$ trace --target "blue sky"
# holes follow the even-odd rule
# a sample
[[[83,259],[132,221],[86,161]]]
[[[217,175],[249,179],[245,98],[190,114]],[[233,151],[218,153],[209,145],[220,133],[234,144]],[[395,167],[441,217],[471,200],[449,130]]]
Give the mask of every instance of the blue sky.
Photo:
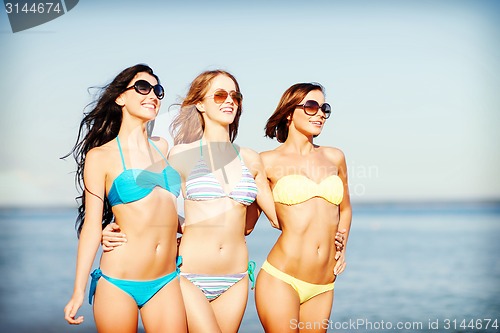
[[[352,200],[356,202],[500,199],[500,134],[498,130],[500,123],[500,1],[361,1],[350,1],[261,1],[245,2],[213,1],[209,2],[117,1],[81,1],[71,12],[40,26],[13,35],[5,11],[0,12],[0,96],[1,100],[0,145],[0,206],[23,205],[38,206],[73,205],[76,193],[72,171],[76,168],[73,160],[61,161],[59,157],[66,154],[74,143],[84,106],[92,100],[86,88],[105,85],[124,68],[137,63],[148,63],[160,77],[167,92],[153,133],[171,139],[167,130],[174,112],[167,107],[183,96],[191,80],[203,70],[218,68],[229,70],[238,78],[245,100],[237,143],[260,151],[273,149],[278,143],[263,137],[263,127],[285,89],[297,82],[319,82],[326,87],[327,100],[333,107],[333,114],[316,143],[342,148],[348,160]]]

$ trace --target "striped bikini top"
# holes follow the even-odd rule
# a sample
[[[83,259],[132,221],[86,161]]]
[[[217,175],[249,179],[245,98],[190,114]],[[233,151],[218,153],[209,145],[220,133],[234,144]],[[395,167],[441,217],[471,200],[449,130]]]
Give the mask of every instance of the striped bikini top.
[[[257,186],[253,176],[245,165],[237,149],[233,146],[238,155],[241,164],[242,172],[241,178],[230,193],[225,193],[223,187],[215,176],[210,170],[204,160],[203,155],[202,143],[200,139],[200,158],[186,180],[186,200],[203,201],[227,197],[240,203],[247,206],[252,204],[255,200],[257,195]]]

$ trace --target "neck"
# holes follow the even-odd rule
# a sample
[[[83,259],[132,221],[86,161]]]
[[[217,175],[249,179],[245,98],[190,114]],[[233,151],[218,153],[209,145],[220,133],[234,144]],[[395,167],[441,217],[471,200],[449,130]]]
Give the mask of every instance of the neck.
[[[283,145],[285,147],[299,154],[304,155],[311,153],[314,149],[313,136],[307,136],[302,134],[295,131],[290,131],[286,140]]]
[[[146,123],[139,124],[134,125],[127,123],[122,123],[118,135],[122,144],[129,148],[137,148],[139,149],[149,147],[147,131],[146,128]]]
[[[229,131],[229,127],[227,124],[226,126],[217,124],[218,125],[212,124],[207,124],[206,122],[204,132],[202,138],[203,141],[208,142],[229,142],[230,140]]]

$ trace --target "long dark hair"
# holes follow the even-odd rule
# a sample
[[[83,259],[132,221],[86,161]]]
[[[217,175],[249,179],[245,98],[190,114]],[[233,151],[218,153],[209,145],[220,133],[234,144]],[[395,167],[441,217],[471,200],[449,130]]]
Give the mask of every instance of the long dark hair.
[[[268,120],[265,127],[265,136],[271,138],[277,137],[278,142],[282,143],[285,142],[288,136],[288,130],[289,122],[287,117],[293,113],[297,106],[305,97],[308,93],[315,90],[320,90],[324,95],[325,93],[323,86],[318,83],[298,83],[293,85],[284,92],[275,111]]]
[[[75,225],[78,237],[83,226],[85,215],[85,186],[83,177],[86,154],[93,148],[101,146],[117,137],[122,121],[122,108],[114,102],[125,90],[134,77],[139,73],[143,72],[151,75],[160,83],[159,78],[155,75],[150,67],[144,64],[139,64],[134,66],[127,68],[117,75],[112,82],[101,88],[101,92],[95,101],[87,105],[85,109],[91,108],[90,112],[84,113],[84,117],[80,124],[76,144],[68,154],[62,158],[65,158],[72,154],[77,164],[77,168],[75,176],[75,183],[81,195],[76,197],[76,201],[80,203],[78,209],[78,214]],[[102,221],[103,228],[111,222],[114,218],[108,198],[104,197],[104,203]]]
[[[205,125],[201,114],[197,109],[195,105],[203,99],[209,88],[210,82],[216,77],[220,75],[227,76],[235,83],[236,91],[240,93],[240,87],[235,77],[227,71],[221,70],[213,70],[203,72],[194,79],[191,84],[187,95],[180,105],[180,112],[173,120],[170,126],[170,130],[174,140],[174,144],[194,142],[202,137]],[[234,121],[229,126],[229,131],[230,141],[233,142],[237,136],[240,116],[242,112],[242,102],[238,106]]]

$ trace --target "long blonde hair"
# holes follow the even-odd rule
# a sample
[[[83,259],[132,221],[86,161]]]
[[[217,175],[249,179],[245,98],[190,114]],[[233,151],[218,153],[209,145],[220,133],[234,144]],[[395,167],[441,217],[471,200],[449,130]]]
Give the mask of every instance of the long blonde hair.
[[[229,77],[235,84],[237,92],[240,92],[239,84],[233,75],[223,70],[212,70],[203,72],[196,77],[191,84],[187,95],[180,105],[180,110],[177,116],[175,116],[170,126],[170,130],[171,134],[174,139],[174,144],[186,143],[190,143],[200,139],[203,135],[205,127],[203,117],[196,107],[197,103],[202,101],[209,88],[210,83],[216,76],[223,75]],[[242,111],[242,103],[239,103],[234,121],[229,126],[229,134],[230,140],[232,143],[237,136],[239,121]]]

